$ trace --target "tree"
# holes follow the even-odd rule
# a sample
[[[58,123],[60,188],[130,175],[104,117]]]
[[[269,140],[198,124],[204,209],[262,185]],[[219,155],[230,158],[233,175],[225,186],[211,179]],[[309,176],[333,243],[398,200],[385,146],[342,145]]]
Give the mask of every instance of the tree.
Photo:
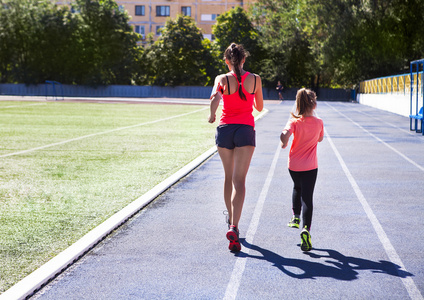
[[[89,0],[77,0],[74,10],[79,12],[82,22],[82,26],[79,25],[77,35],[82,46],[76,54],[78,57],[78,61],[77,65],[82,66],[76,79],[76,83],[95,85],[120,84],[131,84],[132,76],[134,72],[134,68],[140,55],[140,51],[137,45],[139,38],[137,34],[133,32],[132,27],[128,24],[129,16],[125,11],[121,11],[115,1],[111,0],[101,0],[97,1]]]
[[[254,27],[244,9],[238,6],[222,14],[217,18],[217,22],[213,27],[213,33],[215,37],[215,52],[217,57],[222,63],[220,62],[221,72],[226,72],[226,67],[222,60],[223,54],[227,47],[232,43],[242,44],[246,50],[250,53],[251,57],[246,60],[245,68],[258,73],[261,69],[261,62],[263,58],[263,53],[262,48],[259,42],[259,36],[257,31]]]
[[[211,75],[206,72],[211,72],[211,54],[207,45],[203,40],[203,36],[200,30],[196,25],[193,19],[187,16],[178,15],[176,19],[167,21],[164,27],[161,31],[161,35],[156,42],[150,44],[146,49],[145,57],[150,67],[149,84],[168,86],[187,85],[204,85],[211,84]]]
[[[363,80],[388,75],[407,72],[410,60],[422,58],[424,42],[424,22],[422,18],[424,11],[424,3],[418,0],[404,1],[400,0],[390,1],[329,0],[312,0],[313,5],[317,6],[317,15],[322,17],[320,22],[327,24],[326,39],[322,47],[326,72],[332,75],[332,83],[346,87],[351,87]]]
[[[62,63],[65,59],[62,43],[68,43],[69,33],[67,29],[70,20],[68,14],[69,10],[65,7],[58,8],[49,1],[43,1],[37,2],[30,0],[21,0],[19,1],[5,1],[0,8],[0,53],[1,61],[0,66],[1,82],[14,82],[35,83],[44,82],[49,76],[62,74]]]
[[[312,50],[312,31],[310,30],[312,19],[306,12],[309,8],[306,1],[276,0],[260,0],[250,9],[250,14],[253,22],[259,31],[260,43],[266,56],[263,61],[262,66],[263,66],[262,73],[265,84],[269,86],[274,86],[278,80],[282,81],[285,86],[304,86],[312,83],[319,72],[319,66],[317,59]]]
[[[46,80],[55,80],[63,83],[99,85],[104,84],[130,84],[134,72],[134,68],[141,52],[137,44],[139,38],[128,23],[130,17],[124,12],[120,11],[116,3],[112,0],[93,1],[89,0],[79,0],[73,4],[74,14],[65,6],[58,6],[49,0],[6,0],[0,8],[0,74],[1,82],[7,82],[42,83]]]

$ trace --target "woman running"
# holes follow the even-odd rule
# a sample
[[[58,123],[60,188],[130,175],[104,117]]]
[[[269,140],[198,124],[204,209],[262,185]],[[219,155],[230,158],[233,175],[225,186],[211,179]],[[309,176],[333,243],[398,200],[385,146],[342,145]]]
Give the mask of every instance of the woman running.
[[[230,72],[216,77],[211,97],[209,122],[213,123],[216,119],[216,111],[222,98],[223,102],[222,113],[216,133],[216,143],[225,173],[224,188],[224,199],[228,214],[229,229],[225,237],[230,241],[229,249],[235,253],[241,250],[238,227],[245,198],[245,181],[253,153],[256,145],[255,138],[253,107],[261,112],[263,108],[263,99],[261,78],[255,74],[247,72],[243,68],[248,52],[240,45],[233,43],[225,50],[224,59]]]

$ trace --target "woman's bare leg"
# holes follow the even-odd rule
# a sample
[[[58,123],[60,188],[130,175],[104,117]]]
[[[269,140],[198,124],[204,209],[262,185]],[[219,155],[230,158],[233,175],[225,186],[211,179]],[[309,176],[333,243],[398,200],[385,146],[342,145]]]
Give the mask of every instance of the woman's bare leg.
[[[218,152],[221,158],[224,168],[225,173],[224,192],[224,198],[227,208],[231,224],[236,226],[238,229],[238,224],[240,219],[245,197],[245,181],[255,147],[251,146],[245,146],[243,147],[237,147],[231,150],[229,149],[218,147]]]
[[[225,203],[228,213],[230,224],[232,221],[232,207],[231,202],[233,190],[233,184],[232,180],[234,164],[234,149],[230,149],[218,147],[218,152],[220,156],[224,169],[225,174],[224,185],[224,199]]]

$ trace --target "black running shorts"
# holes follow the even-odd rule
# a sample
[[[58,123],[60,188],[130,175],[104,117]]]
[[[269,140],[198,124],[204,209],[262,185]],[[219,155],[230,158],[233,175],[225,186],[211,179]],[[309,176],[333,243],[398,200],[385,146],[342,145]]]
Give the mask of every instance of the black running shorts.
[[[249,125],[239,124],[226,124],[217,126],[216,137],[216,146],[229,149],[234,149],[235,147],[252,146],[256,146],[255,137],[255,131],[253,127]]]

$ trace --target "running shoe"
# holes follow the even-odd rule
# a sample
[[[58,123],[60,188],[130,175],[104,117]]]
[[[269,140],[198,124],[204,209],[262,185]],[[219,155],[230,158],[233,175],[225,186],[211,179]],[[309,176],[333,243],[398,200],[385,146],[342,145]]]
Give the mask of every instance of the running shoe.
[[[304,251],[310,251],[312,248],[311,240],[311,236],[308,230],[307,231],[307,226],[305,226],[302,231],[300,235],[301,237],[301,250]]]
[[[294,216],[293,216],[289,223],[288,222],[288,227],[295,228],[299,228],[300,220],[300,219]]]
[[[231,225],[226,235],[227,239],[230,241],[229,246],[229,250],[232,252],[237,252],[241,251],[241,245],[239,239],[239,232],[236,226],[232,225]]]

